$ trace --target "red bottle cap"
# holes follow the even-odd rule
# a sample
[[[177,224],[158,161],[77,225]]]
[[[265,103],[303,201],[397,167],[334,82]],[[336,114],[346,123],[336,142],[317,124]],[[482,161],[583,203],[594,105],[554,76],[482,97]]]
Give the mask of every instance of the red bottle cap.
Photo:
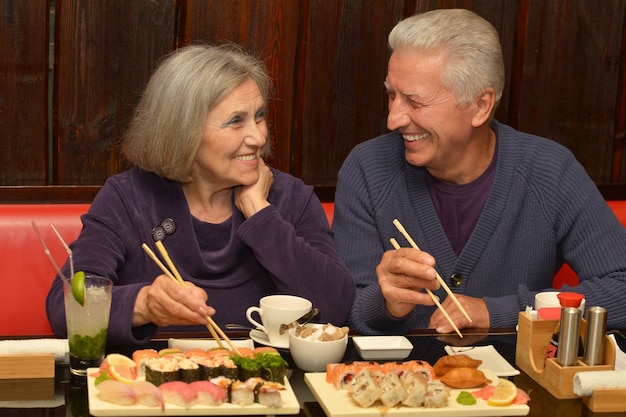
[[[557,296],[559,300],[562,307],[575,307],[575,308],[579,307],[584,297],[584,295],[578,293],[570,292],[560,292]]]

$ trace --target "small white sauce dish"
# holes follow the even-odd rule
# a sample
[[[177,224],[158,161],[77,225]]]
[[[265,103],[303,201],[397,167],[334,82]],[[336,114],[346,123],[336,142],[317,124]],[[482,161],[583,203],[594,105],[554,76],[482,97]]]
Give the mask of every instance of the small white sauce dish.
[[[409,340],[403,336],[355,336],[352,339],[356,349],[362,359],[369,360],[401,360],[407,358],[411,353],[413,346]]]

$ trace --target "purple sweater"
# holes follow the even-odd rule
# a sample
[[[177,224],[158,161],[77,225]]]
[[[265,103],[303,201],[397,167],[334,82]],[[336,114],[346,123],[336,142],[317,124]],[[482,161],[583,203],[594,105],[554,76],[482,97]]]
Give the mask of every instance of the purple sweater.
[[[275,293],[297,295],[310,299],[321,311],[320,321],[341,325],[346,321],[355,295],[355,286],[347,268],[336,250],[324,211],[312,188],[293,176],[274,170],[274,183],[268,199],[271,204],[247,220],[234,206],[233,216],[222,224],[204,223],[192,217],[180,184],[134,168],[110,178],[95,198],[88,213],[82,217],[83,228],[77,240],[71,244],[75,269],[110,277],[114,283],[112,309],[107,343],[139,345],[146,342],[158,331],[207,331],[204,326],[172,326],[162,329],[152,324],[130,328],[135,300],[140,288],[149,284],[162,272],[140,247],[145,242],[157,253],[151,233],[153,228],[169,217],[175,221],[176,229],[172,235],[167,235],[163,243],[184,279],[207,290],[208,304],[216,308],[214,319],[220,326],[230,322],[246,324],[245,311],[249,306],[256,305],[262,296]],[[62,283],[57,275],[48,294],[46,306],[49,321],[55,334],[62,337],[66,336]]]

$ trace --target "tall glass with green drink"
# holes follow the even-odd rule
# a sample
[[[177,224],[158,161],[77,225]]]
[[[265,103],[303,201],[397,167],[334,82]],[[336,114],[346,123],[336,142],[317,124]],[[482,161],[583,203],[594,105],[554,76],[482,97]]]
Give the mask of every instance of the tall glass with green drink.
[[[112,293],[112,281],[107,278],[78,272],[72,279],[71,286],[64,284],[64,299],[70,358],[70,370],[74,375],[85,376],[89,367],[98,367],[104,358],[111,305]]]

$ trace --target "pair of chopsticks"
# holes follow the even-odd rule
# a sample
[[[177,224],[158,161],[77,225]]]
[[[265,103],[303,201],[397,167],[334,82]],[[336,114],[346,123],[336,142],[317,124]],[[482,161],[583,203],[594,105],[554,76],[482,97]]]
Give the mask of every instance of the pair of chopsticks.
[[[162,242],[160,241],[156,241],[155,245],[170,269],[167,268],[150,248],[145,243],[141,244],[143,249],[148,255],[160,268],[168,277],[189,291],[182,277],[170,257]],[[219,327],[214,321],[211,316],[207,315],[206,318],[208,320],[207,327],[209,331],[220,347],[225,348],[220,338],[220,337],[224,339],[234,352],[239,355],[240,353],[228,337]]]
[[[441,276],[436,271],[436,278],[455,304],[470,322],[472,322],[471,318],[447,285]],[[449,315],[429,288],[425,288],[426,292],[443,314],[454,329],[461,339],[463,336]],[[398,219],[394,219],[393,223],[396,227],[403,235],[414,249],[420,250],[418,246],[405,229]],[[390,239],[390,240],[395,249],[399,249],[400,246],[394,237]]]

